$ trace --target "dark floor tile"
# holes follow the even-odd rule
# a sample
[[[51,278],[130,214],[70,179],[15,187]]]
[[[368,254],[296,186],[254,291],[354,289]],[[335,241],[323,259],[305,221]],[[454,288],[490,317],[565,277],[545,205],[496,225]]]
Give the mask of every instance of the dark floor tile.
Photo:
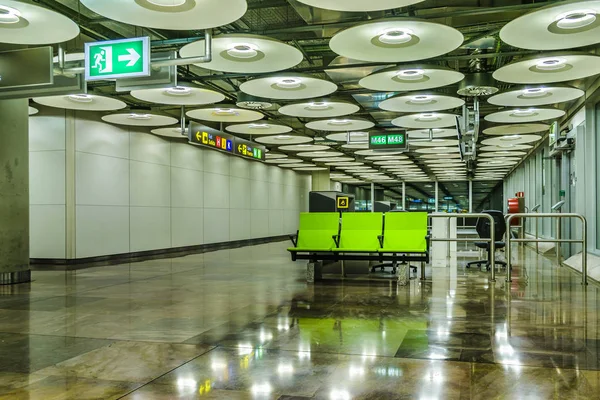
[[[59,296],[41,300],[36,300],[25,303],[15,304],[8,308],[18,310],[45,311],[56,311],[79,306],[86,304],[104,300],[104,298],[100,297],[70,296]]]

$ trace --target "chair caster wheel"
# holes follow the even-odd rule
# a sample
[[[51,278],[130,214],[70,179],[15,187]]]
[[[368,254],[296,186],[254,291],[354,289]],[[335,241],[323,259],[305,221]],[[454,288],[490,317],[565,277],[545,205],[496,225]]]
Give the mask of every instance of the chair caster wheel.
[[[395,268],[393,268],[392,273],[394,276],[397,272],[397,269]]]

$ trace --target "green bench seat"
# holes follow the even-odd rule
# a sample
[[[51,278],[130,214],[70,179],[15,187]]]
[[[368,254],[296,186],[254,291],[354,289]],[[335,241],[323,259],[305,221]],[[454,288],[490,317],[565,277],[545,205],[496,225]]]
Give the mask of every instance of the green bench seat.
[[[333,251],[347,253],[376,253],[380,245],[378,237],[382,235],[383,219],[383,213],[344,213],[342,216],[342,224],[340,234],[336,240],[337,248]]]
[[[386,213],[385,218],[384,232],[380,240],[381,245],[378,249],[379,253],[426,253],[429,251],[428,230],[428,214],[425,212],[398,212],[394,213]]]
[[[339,233],[339,213],[300,213],[299,229],[295,237],[291,237],[294,246],[287,249],[291,253],[294,260],[297,252],[307,253],[330,252],[336,247],[336,243],[334,237],[337,237]]]

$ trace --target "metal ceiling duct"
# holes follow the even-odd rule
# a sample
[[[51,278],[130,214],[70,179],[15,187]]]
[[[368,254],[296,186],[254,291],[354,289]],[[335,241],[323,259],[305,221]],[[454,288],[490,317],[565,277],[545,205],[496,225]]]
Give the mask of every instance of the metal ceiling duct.
[[[497,84],[491,73],[477,72],[478,73],[467,74],[463,80],[459,83],[459,87],[457,93],[462,96],[473,97],[484,97],[492,95],[500,91]]]

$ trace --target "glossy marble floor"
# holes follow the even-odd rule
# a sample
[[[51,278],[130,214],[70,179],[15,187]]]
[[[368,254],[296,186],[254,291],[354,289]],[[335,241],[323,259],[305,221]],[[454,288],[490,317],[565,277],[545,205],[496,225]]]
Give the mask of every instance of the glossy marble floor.
[[[584,291],[578,275],[526,250],[519,253],[512,284],[506,285],[501,274],[494,285],[485,272],[464,268],[464,259],[446,268],[427,269],[427,281],[411,280],[409,286],[400,287],[388,280],[372,281],[336,280],[309,286],[304,282],[305,268],[302,262],[292,263],[285,251],[287,243],[278,243],[179,258],[65,272],[35,272],[33,284],[0,288],[0,399],[52,400],[57,399],[283,399],[600,399],[600,289],[592,284]]]

